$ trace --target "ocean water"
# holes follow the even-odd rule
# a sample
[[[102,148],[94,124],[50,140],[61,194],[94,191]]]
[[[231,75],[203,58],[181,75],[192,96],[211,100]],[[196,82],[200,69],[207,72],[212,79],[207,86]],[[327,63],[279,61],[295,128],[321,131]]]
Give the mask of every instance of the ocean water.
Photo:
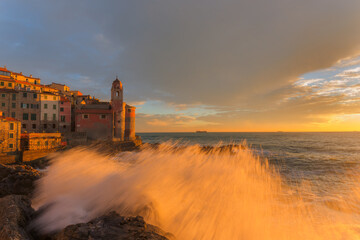
[[[35,222],[40,231],[47,232],[56,231],[68,225],[88,221],[109,211],[114,210],[123,215],[142,215],[148,223],[153,224],[172,234],[179,240],[268,240],[272,239],[293,240],[313,239],[326,240],[360,239],[360,204],[359,149],[360,133],[180,133],[139,133],[144,142],[161,144],[156,148],[145,146],[140,151],[130,152],[115,152],[111,156],[89,148],[76,148],[57,155],[43,178],[38,182],[33,203],[35,209],[47,206]],[[229,151],[222,151],[217,148],[205,152],[200,146],[232,144],[244,144],[245,139],[247,147],[236,147]]]
[[[354,174],[359,174],[360,164],[360,132],[335,132],[315,133],[309,132],[299,133],[285,132],[263,133],[200,133],[188,132],[190,133],[138,133],[144,142],[151,143],[162,143],[170,141],[176,142],[180,145],[190,145],[211,146],[231,144],[243,144],[244,142],[258,154],[268,159],[271,164],[275,165],[282,175],[290,182],[297,184],[301,181],[310,181],[314,189],[319,194],[334,193],[338,194],[335,189],[342,191],[343,184],[355,184],[352,182],[343,182],[345,175]]]

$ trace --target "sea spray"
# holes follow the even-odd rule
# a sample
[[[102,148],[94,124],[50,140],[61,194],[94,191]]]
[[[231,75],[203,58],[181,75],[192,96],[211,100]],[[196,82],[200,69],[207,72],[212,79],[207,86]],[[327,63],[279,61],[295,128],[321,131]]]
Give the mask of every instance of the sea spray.
[[[178,147],[170,143],[165,143],[156,148],[147,147],[137,152],[126,152],[113,156],[104,156],[91,149],[74,149],[59,155],[54,159],[45,176],[38,183],[34,204],[35,208],[44,208],[43,212],[36,221],[37,227],[45,233],[58,230],[70,224],[86,222],[111,210],[115,210],[121,215],[143,215],[146,221],[174,234],[179,239],[207,240],[214,239],[360,239],[358,229],[359,219],[357,213],[330,208],[314,195],[310,194],[311,186],[288,186],[275,169],[266,160],[259,157],[249,148],[232,147],[227,150],[216,148],[205,150],[198,146]],[[341,199],[329,206],[338,206],[342,209],[353,209],[359,206],[358,195],[354,194],[347,199]],[[313,196],[304,200],[303,195]]]

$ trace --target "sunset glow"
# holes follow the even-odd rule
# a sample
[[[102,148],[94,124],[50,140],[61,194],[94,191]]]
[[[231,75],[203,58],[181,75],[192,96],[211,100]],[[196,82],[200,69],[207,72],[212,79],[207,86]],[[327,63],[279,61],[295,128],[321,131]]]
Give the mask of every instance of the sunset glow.
[[[59,2],[55,4],[42,1],[27,3],[16,1],[0,1],[0,9],[7,9],[0,17],[0,31],[7,34],[1,37],[1,64],[35,74],[45,81],[63,82],[73,89],[80,89],[104,100],[108,100],[107,87],[116,74],[126,86],[125,93],[129,102],[137,107],[137,132],[189,132],[201,129],[215,131],[359,131],[360,67],[360,31],[358,26],[360,2],[351,0],[326,2],[326,8],[320,2],[272,1],[246,1],[230,1],[221,2],[213,1],[204,5],[200,2],[184,1],[173,3],[161,1],[148,1],[137,4],[124,1],[111,1],[114,5],[108,4],[77,2],[69,9],[66,3]]]

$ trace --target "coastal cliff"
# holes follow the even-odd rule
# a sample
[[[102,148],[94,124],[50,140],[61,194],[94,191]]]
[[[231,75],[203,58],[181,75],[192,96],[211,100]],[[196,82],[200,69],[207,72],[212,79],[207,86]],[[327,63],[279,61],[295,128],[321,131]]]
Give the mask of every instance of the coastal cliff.
[[[31,197],[33,193],[36,180],[40,179],[42,174],[38,171],[30,166],[24,165],[4,165],[0,164],[0,226],[3,226],[0,230],[0,239],[7,240],[39,239],[58,240],[65,240],[76,239],[80,240],[93,239],[126,239],[133,240],[137,239],[152,240],[160,240],[173,239],[172,235],[163,231],[159,228],[146,223],[141,216],[133,217],[129,217],[121,216],[115,212],[110,212],[87,223],[80,223],[68,226],[62,230],[51,234],[43,235],[37,230],[32,221],[40,214],[42,210],[36,211],[31,207]]]

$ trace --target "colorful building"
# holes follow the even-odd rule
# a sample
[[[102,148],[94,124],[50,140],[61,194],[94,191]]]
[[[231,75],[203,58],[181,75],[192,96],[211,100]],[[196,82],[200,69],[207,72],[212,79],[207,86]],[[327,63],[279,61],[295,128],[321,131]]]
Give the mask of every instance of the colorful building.
[[[10,89],[21,88],[25,90],[32,91],[30,90],[44,92],[58,93],[60,91],[59,90],[49,86],[42,85],[40,84],[41,82],[40,78],[36,78],[31,75],[27,76],[22,74],[22,72],[18,73],[11,71],[10,71],[4,66],[5,67],[0,67],[0,88],[5,88]]]
[[[14,118],[21,121],[21,132],[38,132],[40,128],[40,97],[38,92],[34,91],[28,91],[21,89],[17,90],[11,89],[0,89],[0,111],[2,111],[4,116]]]
[[[97,104],[92,104],[84,105],[79,109],[75,109],[75,118],[76,132],[87,132],[88,138],[93,139],[111,139],[113,135],[113,112],[109,103],[101,103]]]
[[[129,140],[135,140],[135,107],[130,106],[123,102],[123,87],[121,81],[116,78],[112,85],[111,92],[111,102],[101,102],[85,103],[83,102],[76,107],[75,112],[75,126],[76,132],[87,132],[88,137],[91,139],[111,139],[120,141]]]
[[[38,150],[46,150],[53,149],[61,147],[61,133],[23,133],[25,134],[21,134],[21,150],[26,151],[31,150],[29,151]]]
[[[8,117],[4,117],[0,111],[0,152],[5,153],[9,153],[13,152],[20,151],[20,128],[21,122],[13,118]]]
[[[60,97],[59,110],[59,131],[62,132],[70,132],[71,130],[71,114],[72,110],[71,108],[71,104],[70,100],[64,97]]]
[[[45,92],[40,94],[41,99],[40,114],[41,128],[39,129],[43,132],[55,132],[59,131],[59,104],[60,96],[52,93],[45,93]]]

